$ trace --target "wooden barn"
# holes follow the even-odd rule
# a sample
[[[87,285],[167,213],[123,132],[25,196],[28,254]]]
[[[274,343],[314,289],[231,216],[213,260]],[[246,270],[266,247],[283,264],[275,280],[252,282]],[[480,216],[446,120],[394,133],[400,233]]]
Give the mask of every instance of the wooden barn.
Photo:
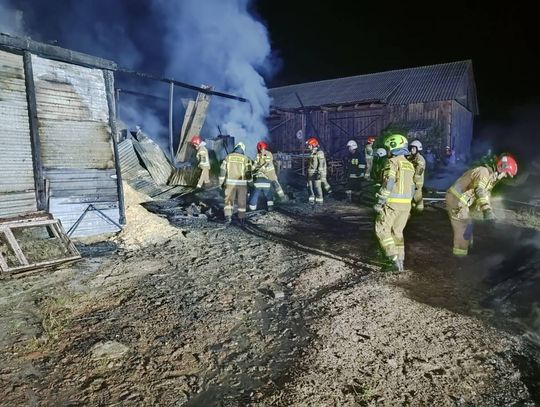
[[[418,138],[424,143],[425,149],[430,148],[437,154],[447,146],[455,150],[457,157],[463,160],[469,157],[474,115],[478,115],[478,105],[472,63],[468,60],[457,62],[348,77],[286,86],[270,89],[272,104],[271,114],[267,122],[274,151],[301,152],[304,148],[303,140],[307,137],[317,137],[331,158],[338,158],[346,153],[346,141],[353,139],[363,144],[369,135],[379,136],[384,130],[396,130],[407,133],[411,139]]]
[[[103,59],[27,39],[0,34],[0,218],[23,216],[40,211],[48,212],[61,221],[66,230],[77,224],[72,236],[86,236],[116,231],[124,219],[122,186],[115,138],[116,130],[113,73],[117,64]]]

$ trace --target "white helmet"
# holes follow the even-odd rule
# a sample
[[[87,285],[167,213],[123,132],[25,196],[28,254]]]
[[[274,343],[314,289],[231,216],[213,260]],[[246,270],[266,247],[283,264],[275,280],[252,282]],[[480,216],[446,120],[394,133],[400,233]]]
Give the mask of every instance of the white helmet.
[[[387,151],[383,148],[378,148],[375,152],[376,155],[380,158],[385,157],[387,155]]]
[[[347,143],[347,147],[350,149],[357,149],[358,147],[357,142],[353,140],[349,140]]]
[[[414,140],[409,144],[409,148],[414,146],[415,147],[416,147],[418,151],[422,151],[422,143],[418,140]]]

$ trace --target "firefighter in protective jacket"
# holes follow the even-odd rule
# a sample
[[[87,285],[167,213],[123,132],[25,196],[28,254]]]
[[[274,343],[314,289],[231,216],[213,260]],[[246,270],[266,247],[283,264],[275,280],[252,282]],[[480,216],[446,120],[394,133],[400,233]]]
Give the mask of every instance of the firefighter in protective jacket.
[[[348,140],[347,146],[349,153],[346,163],[346,173],[347,179],[346,192],[347,198],[350,202],[352,199],[352,194],[360,191],[362,185],[361,181],[365,174],[366,167],[363,154],[359,151],[357,142],[353,140]]]
[[[483,216],[485,220],[491,221],[495,219],[493,211],[490,204],[490,194],[492,189],[497,182],[503,178],[508,177],[514,177],[517,173],[518,168],[516,160],[510,155],[503,155],[496,160],[493,166],[487,164],[470,169],[463,174],[448,190],[446,194],[446,204],[453,231],[453,254],[459,257],[466,256],[473,241],[473,224],[470,215],[470,210],[479,210],[483,212]]]
[[[375,141],[375,137],[371,136],[370,135],[367,139],[367,145],[366,143],[364,152],[366,165],[365,174],[365,179],[370,180],[371,178],[371,174],[373,163],[374,154],[373,147]]]
[[[404,157],[409,154],[407,140],[403,135],[393,134],[384,139],[384,144],[390,156],[383,171],[383,182],[378,195],[379,200],[374,209],[378,214],[375,224],[376,235],[387,257],[392,260],[394,266],[399,272],[404,271],[405,250],[403,232],[408,220],[411,208],[411,203],[414,192],[414,166]]]
[[[273,196],[273,187],[277,195],[282,199],[284,199],[285,195],[278,181],[273,161],[272,153],[269,151],[267,143],[261,141],[257,143],[257,151],[258,151],[253,170],[254,188],[250,196],[249,206],[250,210],[256,210],[259,197],[261,194],[266,198],[268,210],[272,210],[274,205]]]
[[[410,154],[408,158],[413,165],[415,169],[414,181],[415,185],[415,191],[412,202],[413,208],[416,212],[420,213],[424,210],[423,201],[422,188],[423,188],[425,173],[426,166],[426,162],[424,158],[420,153],[422,150],[422,143],[418,140],[414,140],[409,146]]]
[[[192,136],[191,143],[196,150],[197,164],[199,169],[201,169],[201,174],[198,180],[197,184],[197,188],[201,188],[206,185],[210,183],[210,175],[209,177],[210,169],[210,163],[208,151],[206,147],[205,148],[206,143],[202,140],[200,136]]]
[[[226,222],[231,223],[234,206],[235,202],[238,207],[238,217],[242,224],[246,214],[247,192],[247,185],[251,178],[252,165],[251,161],[245,154],[245,147],[244,143],[240,142],[235,145],[233,152],[227,155],[220,167],[219,183],[224,189],[224,213]]]
[[[310,203],[323,204],[322,178],[326,179],[327,167],[324,152],[321,150],[317,139],[313,138],[309,138],[305,143],[310,151],[310,155],[307,168],[308,176],[308,181],[307,183]]]

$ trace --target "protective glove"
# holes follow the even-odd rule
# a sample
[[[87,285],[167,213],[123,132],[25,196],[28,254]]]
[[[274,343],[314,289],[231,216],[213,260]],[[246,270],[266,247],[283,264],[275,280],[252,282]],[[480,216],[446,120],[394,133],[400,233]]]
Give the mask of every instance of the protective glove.
[[[377,203],[373,208],[377,214],[381,215],[383,212],[383,205],[381,203]]]
[[[483,216],[485,221],[491,222],[495,221],[496,218],[492,210],[491,209],[487,209],[483,211]]]

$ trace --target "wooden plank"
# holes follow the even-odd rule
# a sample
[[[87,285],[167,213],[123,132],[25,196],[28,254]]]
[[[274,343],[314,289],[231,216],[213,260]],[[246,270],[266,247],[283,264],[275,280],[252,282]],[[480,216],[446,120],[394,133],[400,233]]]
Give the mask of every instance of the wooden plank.
[[[116,174],[116,182],[119,205],[119,225],[125,225],[126,223],[125,208],[123,187],[119,153],[118,148],[118,132],[115,115],[116,107],[115,109],[114,88],[114,79],[112,71],[103,71],[109,114],[109,123],[111,130],[111,137],[113,146],[113,150]]]
[[[1,270],[5,272],[8,271],[9,268],[7,263],[3,256],[3,255],[0,251],[0,266]]]
[[[194,109],[186,130],[186,133],[183,133],[182,144],[179,144],[179,153],[177,153],[177,157],[178,161],[183,162],[189,159],[188,150],[189,142],[193,136],[200,134],[205,120],[207,111],[210,101],[210,95],[199,92],[196,99]],[[213,90],[213,88],[208,86],[202,85],[203,88]]]
[[[5,234],[6,238],[11,246],[19,262],[23,265],[27,265],[29,264],[27,260],[19,246],[11,230],[7,227],[3,226],[2,229],[3,233]]]
[[[176,155],[176,160],[181,162],[180,155],[183,145],[189,143],[189,140],[186,140],[185,137],[186,135],[192,120],[195,107],[195,101],[189,99],[186,109],[183,122],[182,121],[182,126],[180,134],[178,147]]]

